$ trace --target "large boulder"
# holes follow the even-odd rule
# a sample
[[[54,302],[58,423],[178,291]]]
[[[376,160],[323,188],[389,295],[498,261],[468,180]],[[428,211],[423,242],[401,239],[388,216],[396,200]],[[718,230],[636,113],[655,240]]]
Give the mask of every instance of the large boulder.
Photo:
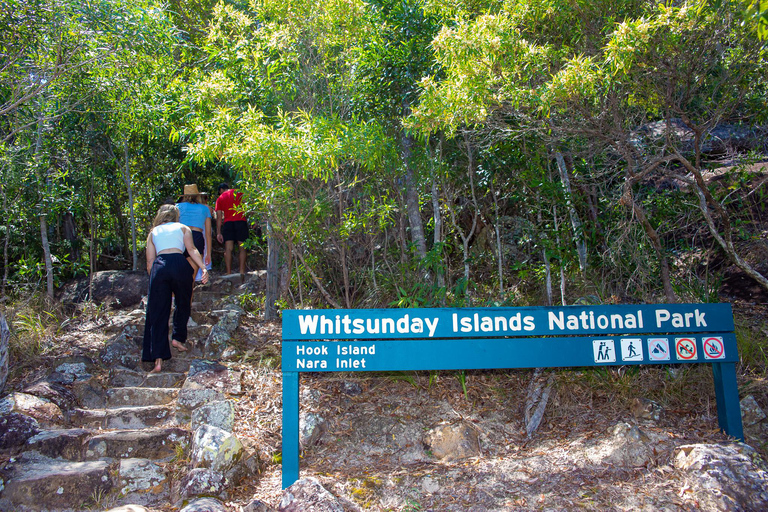
[[[193,411],[191,421],[191,429],[194,431],[200,426],[204,424],[212,425],[228,432],[232,432],[234,427],[235,413],[234,402],[231,400],[220,400],[211,402],[198,408]]]
[[[424,443],[428,446],[436,458],[448,461],[452,461],[481,455],[478,432],[470,425],[464,422],[452,425],[441,425],[427,433],[424,439]]]
[[[723,511],[749,511],[768,510],[768,474],[764,463],[754,449],[744,444],[737,443],[728,445],[706,444],[683,445],[677,448],[674,463],[675,467],[684,472],[686,484],[691,490],[698,505],[702,510]]]
[[[6,413],[0,413],[0,452],[5,451],[12,451],[24,446],[28,440],[40,432],[40,426],[36,419],[19,413],[11,412]]]
[[[191,448],[192,453],[191,458],[194,466],[209,468],[223,474],[228,472],[236,466],[244,454],[244,449],[242,444],[236,436],[219,428],[208,425],[202,425],[195,430]]]
[[[147,294],[148,286],[148,276],[146,272],[140,271],[136,272],[124,271],[103,271],[94,273],[92,277],[93,295],[90,299],[95,303],[102,304],[117,308],[125,308],[139,304],[143,296]],[[61,302],[67,304],[77,304],[88,299],[89,284],[87,277],[65,285],[60,295]]]
[[[188,473],[182,480],[180,486],[180,499],[187,500],[200,497],[213,497],[223,499],[227,499],[226,480],[222,474],[207,468],[195,468]]]
[[[64,423],[64,416],[59,406],[47,399],[24,393],[15,392],[0,400],[0,413],[19,413],[34,418],[40,425],[53,427]]]
[[[344,508],[338,499],[334,496],[321,485],[317,479],[310,477],[299,480],[283,491],[283,495],[278,510],[282,512],[300,512],[304,511],[323,512],[343,512]]]

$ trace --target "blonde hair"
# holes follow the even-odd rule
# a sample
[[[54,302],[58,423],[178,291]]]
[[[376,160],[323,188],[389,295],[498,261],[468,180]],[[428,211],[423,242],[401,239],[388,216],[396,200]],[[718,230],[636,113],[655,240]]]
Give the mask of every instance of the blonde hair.
[[[153,224],[153,228],[161,224],[171,222],[178,222],[180,215],[179,208],[172,204],[165,204],[161,205],[155,218]]]
[[[200,203],[199,198],[200,194],[196,195],[184,195],[183,197],[183,201],[180,202],[186,202],[195,204],[199,204]]]

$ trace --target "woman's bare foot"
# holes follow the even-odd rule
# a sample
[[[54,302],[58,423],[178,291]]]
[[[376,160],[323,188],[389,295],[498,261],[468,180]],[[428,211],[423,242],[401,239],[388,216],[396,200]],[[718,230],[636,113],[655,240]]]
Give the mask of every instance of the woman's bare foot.
[[[172,340],[172,346],[178,350],[180,352],[184,352],[188,350],[183,344],[175,340]]]
[[[161,369],[162,363],[162,359],[157,359],[154,368],[148,373],[157,373],[161,372],[162,368]]]

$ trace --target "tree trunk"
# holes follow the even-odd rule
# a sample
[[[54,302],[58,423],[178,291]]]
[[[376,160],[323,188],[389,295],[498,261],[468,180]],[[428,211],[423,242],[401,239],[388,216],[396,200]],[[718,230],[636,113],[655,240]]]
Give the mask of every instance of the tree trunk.
[[[568,209],[572,226],[574,233],[574,240],[576,245],[580,268],[582,275],[586,273],[587,259],[587,248],[584,240],[582,224],[572,201],[572,192],[568,173],[562,153],[558,151],[555,154],[555,158],[563,186],[566,201],[566,205]]]
[[[40,221],[41,239],[46,271],[46,292],[49,299],[53,300],[54,294],[53,270],[52,261],[49,242],[47,232],[48,229],[45,212],[39,216]]]
[[[46,218],[47,212],[43,211],[39,214],[41,234],[41,245],[43,250],[45,269],[46,267],[46,292],[49,299],[53,301],[53,267],[47,231],[48,230]],[[37,125],[37,135],[34,158],[38,168],[41,167],[42,137],[43,133],[43,116],[41,112]],[[46,188],[50,187],[50,177],[48,173],[45,173]],[[41,197],[40,204],[44,210],[44,197]],[[42,194],[46,194],[44,189],[41,185],[40,189]]]
[[[271,222],[267,222],[267,247],[268,251],[267,260],[267,277],[265,297],[265,320],[273,320],[277,319],[277,309],[276,304],[279,294],[279,250],[277,241],[275,237]]]
[[[131,175],[130,172],[130,166],[128,142],[126,139],[124,147],[124,165],[123,176],[128,195],[129,213],[131,230],[132,252],[132,270],[135,271],[138,269],[138,261],[137,244],[136,227]]]
[[[9,272],[9,268],[8,251],[11,226],[10,220],[11,216],[9,215],[5,215],[6,222],[5,223],[5,233],[3,251],[4,271],[2,285],[2,297],[5,298]],[[3,211],[8,213],[7,198],[4,186],[0,183],[0,193],[2,194],[3,204]]]
[[[93,173],[91,170],[90,177],[89,217],[90,223],[90,243],[89,266],[89,278],[88,295],[89,301],[93,301],[93,275],[96,270],[96,264],[95,260],[96,250],[95,244],[97,239],[96,234],[96,218],[94,210],[94,182]]]
[[[442,230],[443,220],[440,208],[439,193],[436,182],[433,178],[431,185],[431,198],[433,210],[434,233],[433,238],[433,246],[440,249],[441,259],[443,253],[442,249],[443,235]],[[443,288],[446,286],[445,279],[445,274],[442,262],[435,269],[437,284],[438,287]]]
[[[493,176],[490,181],[490,191],[493,197],[494,205],[495,223],[494,221],[497,249],[497,263],[499,279],[499,288],[500,298],[502,298],[504,294],[504,290],[503,269],[504,267],[502,246],[500,232],[500,213],[496,191],[493,182]]]
[[[411,239],[416,249],[420,259],[426,258],[427,251],[424,231],[419,206],[419,198],[414,178],[413,169],[410,162],[412,153],[413,138],[403,131],[401,138],[401,156],[405,171],[405,179],[406,205],[411,233]]]
[[[4,315],[0,312],[0,394],[2,392],[8,377],[9,369],[9,354],[10,332]]]
[[[673,303],[679,302],[671,284],[668,260],[662,243],[657,231],[653,227],[647,217],[644,210],[634,199],[630,183],[630,178],[628,178],[624,185],[624,193],[620,200],[620,202],[630,209],[640,223],[649,239],[657,254],[660,266],[660,272],[663,288],[668,302]]]

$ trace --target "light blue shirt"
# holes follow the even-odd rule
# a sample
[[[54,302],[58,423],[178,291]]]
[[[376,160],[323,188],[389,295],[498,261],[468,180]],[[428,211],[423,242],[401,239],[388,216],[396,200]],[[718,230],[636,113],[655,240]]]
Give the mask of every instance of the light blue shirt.
[[[211,217],[209,206],[197,203],[182,202],[175,205],[179,208],[180,214],[179,222],[187,226],[205,229],[205,220]]]

